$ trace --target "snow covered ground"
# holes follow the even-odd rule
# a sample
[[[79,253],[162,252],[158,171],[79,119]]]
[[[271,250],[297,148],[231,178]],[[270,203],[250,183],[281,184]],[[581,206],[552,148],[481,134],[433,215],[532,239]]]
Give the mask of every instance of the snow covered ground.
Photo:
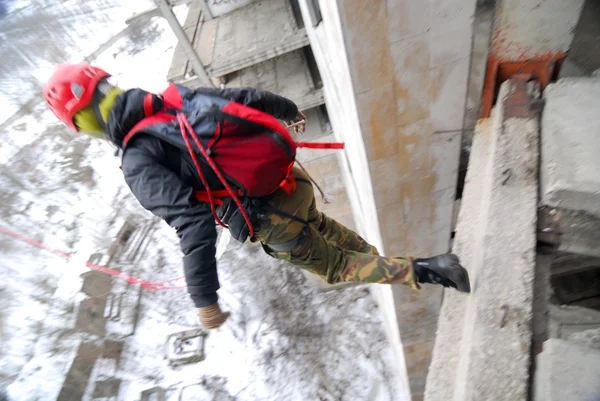
[[[113,148],[106,143],[70,133],[41,105],[0,133],[0,225],[74,256],[69,260],[0,233],[0,344],[0,397],[13,401],[55,400],[66,386],[66,380],[85,343],[90,354],[89,380],[85,380],[82,399],[108,400],[97,384],[119,380],[118,401],[140,400],[140,392],[158,385],[167,390],[167,400],[402,400],[399,373],[381,323],[381,317],[367,286],[322,293],[308,283],[301,271],[267,257],[257,245],[235,243],[226,232],[220,234],[218,252],[222,307],[233,314],[223,327],[208,333],[205,344],[205,361],[169,368],[165,345],[168,335],[199,327],[194,309],[184,289],[150,291],[113,279],[109,295],[123,297],[120,317],[106,320],[105,334],[99,335],[76,328],[85,304],[95,300],[81,292],[86,261],[93,254],[101,254],[104,263],[125,220],[133,223],[144,246],[132,259],[123,253],[110,264],[136,276],[155,282],[181,276],[181,259],[176,235],[164,222],[158,221],[140,207],[124,185]],[[165,80],[176,41],[165,21],[157,21],[159,35],[152,45],[140,51],[125,37],[99,56],[97,64],[113,73],[120,87],[138,86],[157,92],[166,86]],[[118,359],[106,354],[107,339],[123,344]],[[97,37],[92,47],[108,39]],[[40,76],[47,73],[45,65],[40,67]]]

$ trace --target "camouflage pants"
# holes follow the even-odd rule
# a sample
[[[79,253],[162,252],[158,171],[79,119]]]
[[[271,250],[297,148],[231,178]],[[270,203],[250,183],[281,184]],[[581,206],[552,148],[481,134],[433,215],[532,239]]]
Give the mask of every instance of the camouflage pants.
[[[320,276],[331,284],[342,282],[354,282],[404,284],[417,288],[410,258],[380,256],[376,248],[368,243],[356,233],[317,210],[312,185],[303,171],[294,168],[294,173],[298,181],[296,191],[290,195],[282,191],[275,193],[269,201],[269,205],[275,209],[308,222],[306,224],[276,213],[267,213],[265,217],[255,223],[255,236],[262,244],[265,251],[272,257],[286,261]]]

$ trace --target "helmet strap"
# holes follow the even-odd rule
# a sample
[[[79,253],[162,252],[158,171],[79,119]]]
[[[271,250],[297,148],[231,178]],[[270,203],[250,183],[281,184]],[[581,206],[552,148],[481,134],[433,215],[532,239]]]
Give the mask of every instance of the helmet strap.
[[[93,96],[90,103],[95,115],[98,122],[103,131],[105,132],[107,131],[107,127],[106,123],[103,118],[100,108],[100,104],[103,99],[112,87],[106,80],[102,80],[97,86]]]

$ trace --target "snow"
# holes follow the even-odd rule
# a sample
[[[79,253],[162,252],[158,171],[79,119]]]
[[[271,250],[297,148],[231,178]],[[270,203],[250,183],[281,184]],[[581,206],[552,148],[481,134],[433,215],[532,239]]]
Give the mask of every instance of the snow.
[[[123,350],[119,361],[100,355],[93,365],[82,399],[94,400],[96,382],[114,377],[121,380],[118,400],[139,400],[141,391],[157,386],[169,388],[167,400],[399,400],[401,378],[383,328],[379,311],[366,286],[322,293],[310,285],[301,271],[268,257],[257,244],[240,245],[226,232],[220,232],[217,248],[220,282],[220,304],[233,315],[221,328],[208,332],[204,347],[205,361],[177,367],[167,365],[165,342],[171,333],[200,328],[195,311],[185,289],[149,291],[113,278],[111,296],[122,296],[120,315],[105,318],[105,337],[79,331],[76,324],[85,302],[92,299],[81,292],[86,262],[92,254],[102,254],[102,264],[108,260],[111,249],[117,249],[110,265],[136,277],[159,282],[181,276],[181,251],[174,231],[141,208],[124,183],[114,150],[108,143],[68,132],[45,108],[36,108],[1,132],[4,139],[0,144],[0,225],[72,255],[69,259],[50,253],[0,233],[0,301],[4,305],[0,313],[0,388],[4,388],[10,401],[56,400],[80,347],[83,343],[101,347],[106,338],[122,342]],[[130,56],[127,50],[133,45],[123,38],[99,56],[97,63],[114,74],[115,79],[121,87],[139,86],[152,91],[162,90],[176,42],[165,21],[158,20],[158,30],[163,32],[152,45]],[[125,221],[133,222],[138,228],[124,247],[113,248],[116,236]],[[115,26],[138,9],[140,2],[125,2]],[[88,46],[92,48],[107,39],[99,34]],[[36,74],[48,74],[44,64]],[[134,241],[139,241],[139,252],[134,252]]]

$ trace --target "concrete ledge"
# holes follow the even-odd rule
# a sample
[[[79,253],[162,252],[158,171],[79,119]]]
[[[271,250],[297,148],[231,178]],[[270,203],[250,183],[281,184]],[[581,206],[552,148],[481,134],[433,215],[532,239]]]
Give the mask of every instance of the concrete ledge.
[[[295,99],[295,102],[300,110],[307,110],[316,107],[325,103],[324,94],[322,89],[316,89],[300,97]]]
[[[425,393],[425,400],[432,401],[527,400],[532,319],[533,281],[535,262],[537,201],[538,125],[536,117],[510,118],[505,116],[505,102],[510,103],[515,89],[511,80],[502,85],[498,103],[491,119],[480,121],[475,134],[458,223],[454,249],[470,272],[473,291],[469,297],[447,289],[438,324],[438,330]]]
[[[248,5],[218,18],[218,25],[212,53],[212,61],[207,71],[213,76],[223,76],[242,69],[303,47],[309,44],[305,29],[298,29],[291,7],[287,2],[276,0],[263,0]]]
[[[538,216],[538,239],[543,242],[554,245],[557,250],[574,254],[585,255],[593,257],[600,257],[600,218],[595,215],[581,211],[544,206],[540,208]]]
[[[287,37],[285,43],[277,46],[272,43],[267,43],[262,47],[247,53],[240,53],[235,57],[225,60],[218,64],[216,62],[210,65],[207,70],[211,76],[220,77],[242,69],[276,57],[309,45],[309,41],[304,29],[297,31],[294,35]]]
[[[596,329],[591,329],[576,333],[569,336],[569,340],[580,345],[595,349],[600,351],[600,328]]]
[[[535,401],[591,401],[600,400],[600,351],[589,348],[572,342],[559,339],[552,339],[544,342],[544,351],[537,358],[537,367],[535,381]]]
[[[228,87],[253,87],[273,92],[293,100],[301,110],[305,110],[315,107],[324,103],[323,90],[315,87],[313,80],[310,74],[306,58],[304,54],[301,50],[296,50],[253,66],[241,70],[229,76]]]
[[[249,4],[223,16],[205,22],[198,4],[191,6],[185,21],[183,28],[210,77],[221,77],[288,53],[309,45],[309,40],[305,29],[298,29],[289,4],[278,0],[265,0]],[[195,74],[182,47],[179,43],[174,54],[168,77],[169,82],[179,82]]]
[[[542,200],[543,204],[560,208],[587,212],[600,218],[600,80],[593,78],[566,78],[548,86],[544,93],[546,103],[542,118],[542,147],[540,176]]]
[[[549,312],[549,337],[556,338],[569,339],[574,335],[589,330],[600,330],[600,311],[598,311],[583,307],[569,305],[565,306],[550,305]]]

